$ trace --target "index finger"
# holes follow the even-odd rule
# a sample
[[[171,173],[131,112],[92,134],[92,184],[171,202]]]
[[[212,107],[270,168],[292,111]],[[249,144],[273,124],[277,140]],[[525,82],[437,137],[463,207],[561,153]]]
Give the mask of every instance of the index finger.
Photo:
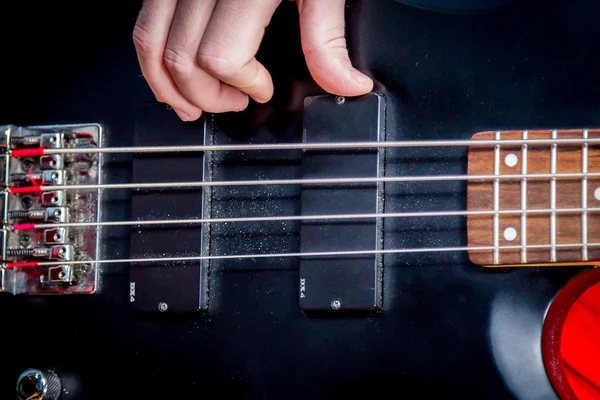
[[[270,74],[262,64],[256,60],[255,56],[264,35],[264,31],[281,0],[226,0],[218,2],[200,45],[198,53],[198,60],[203,69],[222,81],[246,93],[259,102],[266,102],[273,96],[273,84]]]
[[[133,39],[142,73],[148,84],[159,102],[167,103],[175,109],[180,117],[185,120],[194,120],[199,118],[202,111],[187,100],[180,91],[168,71],[163,60],[164,52],[177,5],[177,0],[145,0],[135,25],[133,33]]]

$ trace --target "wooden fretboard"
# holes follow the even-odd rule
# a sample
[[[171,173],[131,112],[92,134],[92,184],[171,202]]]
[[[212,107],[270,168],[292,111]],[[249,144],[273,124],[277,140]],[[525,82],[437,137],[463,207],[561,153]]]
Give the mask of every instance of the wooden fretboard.
[[[515,214],[468,215],[467,219],[468,241],[470,247],[495,247],[490,250],[469,251],[470,261],[483,266],[589,262],[600,259],[600,213],[592,209],[600,207],[600,177],[587,175],[574,177],[499,179],[468,181],[467,206],[469,211],[485,211],[522,210]],[[484,132],[473,135],[473,140],[496,140],[499,145],[482,147],[472,146],[469,151],[468,175],[492,175],[497,176],[535,174],[587,174],[600,172],[600,144],[580,144],[517,145],[503,144],[504,140],[525,139],[571,139],[600,138],[600,129],[583,130],[549,130]],[[570,209],[580,209],[572,212],[564,212]],[[546,208],[548,212],[535,212]],[[506,249],[502,246],[520,247]]]

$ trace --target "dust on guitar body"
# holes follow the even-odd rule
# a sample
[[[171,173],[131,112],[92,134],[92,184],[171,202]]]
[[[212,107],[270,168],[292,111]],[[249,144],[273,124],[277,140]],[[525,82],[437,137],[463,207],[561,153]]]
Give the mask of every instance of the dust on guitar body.
[[[93,224],[98,221],[101,192],[98,188],[102,171],[102,156],[97,153],[87,153],[81,150],[101,147],[103,128],[97,124],[81,124],[77,125],[64,125],[21,127],[9,125],[0,128],[0,175],[4,189],[0,197],[0,211],[2,216],[1,245],[2,265],[0,269],[0,291],[16,294],[60,294],[93,293],[97,290],[97,266],[90,261],[98,258],[99,227]]]

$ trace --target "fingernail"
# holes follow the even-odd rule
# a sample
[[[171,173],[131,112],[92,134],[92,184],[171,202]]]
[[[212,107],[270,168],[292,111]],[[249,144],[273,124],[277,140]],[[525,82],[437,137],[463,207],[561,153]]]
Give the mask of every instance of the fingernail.
[[[255,96],[251,96],[256,102],[261,103],[266,103],[268,100],[260,98],[260,97]]]
[[[188,114],[183,111],[178,109],[174,109],[175,112],[182,121],[186,122],[191,120],[191,118]]]
[[[362,83],[366,82],[370,80],[370,78],[362,73],[355,69],[352,69],[351,71],[351,75],[357,82]]]

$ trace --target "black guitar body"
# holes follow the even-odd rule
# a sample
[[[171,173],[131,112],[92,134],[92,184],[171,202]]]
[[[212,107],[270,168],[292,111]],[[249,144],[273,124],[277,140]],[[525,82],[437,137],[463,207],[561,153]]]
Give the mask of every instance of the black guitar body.
[[[559,290],[584,267],[489,269],[471,264],[465,252],[382,255],[358,266],[322,268],[295,258],[225,260],[161,266],[114,264],[102,265],[99,291],[93,295],[30,297],[0,293],[2,359],[0,379],[0,399],[14,399],[16,379],[27,368],[53,369],[62,378],[66,399],[145,398],[156,393],[162,398],[259,398],[263,399],[372,398],[392,393],[395,398],[494,399],[557,399],[543,366],[540,343],[545,313]],[[140,75],[130,35],[140,4],[113,6],[105,3],[29,1],[0,6],[3,22],[0,28],[4,61],[0,67],[4,99],[0,122],[20,125],[96,122],[106,126],[105,146],[193,144],[290,143],[322,139],[321,117],[340,122],[329,132],[332,141],[469,139],[476,132],[499,129],[599,127],[600,3],[593,0],[527,1],[477,14],[438,13],[387,0],[348,1],[347,30],[351,56],[357,67],[375,78],[377,95],[338,103],[334,97],[312,97],[325,94],[311,81],[300,50],[296,5],[284,1],[267,31],[259,57],[273,75],[276,91],[273,100],[240,113],[209,116],[187,125],[154,99]],[[122,227],[103,229],[102,253],[105,258],[141,257],[145,254],[201,254],[289,253],[319,247],[367,246],[363,228],[378,233],[383,248],[452,247],[467,246],[465,217],[387,218],[371,229],[352,224],[347,237],[298,222],[213,225],[208,233],[197,226],[163,230]],[[301,151],[214,154],[209,166],[200,153],[159,156],[111,155],[105,158],[104,182],[201,181],[209,170],[212,180],[301,179],[331,169],[333,174],[355,176],[384,172],[386,176],[466,174],[466,148],[386,149],[383,165],[373,164],[373,154],[365,152],[352,163],[339,158],[340,169]],[[158,218],[292,215],[311,207],[314,213],[369,212],[346,196],[337,209],[327,208],[301,186],[215,188],[208,203],[203,190],[157,191],[105,190],[103,220]],[[378,186],[365,186],[363,195],[386,212],[465,210],[466,181],[385,184],[381,203],[376,203]],[[356,306],[347,313],[328,310],[330,287],[343,292],[367,281],[366,292],[348,291],[341,303]],[[310,303],[301,298],[303,267],[320,286]],[[156,305],[164,301],[170,308],[161,313]],[[322,102],[312,109],[304,98]],[[133,300],[130,282],[138,285]],[[345,138],[345,132],[365,136]]]

